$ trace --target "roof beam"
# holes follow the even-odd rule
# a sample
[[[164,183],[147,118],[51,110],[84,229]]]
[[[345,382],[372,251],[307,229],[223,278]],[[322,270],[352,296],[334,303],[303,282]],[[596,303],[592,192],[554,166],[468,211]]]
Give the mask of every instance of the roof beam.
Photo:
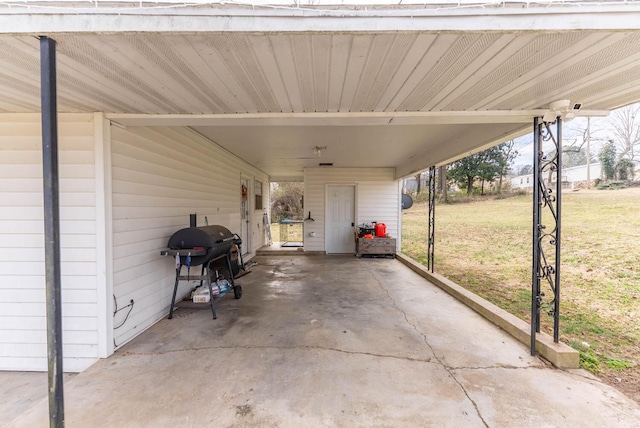
[[[109,113],[104,116],[113,122],[125,126],[369,126],[392,125],[448,125],[471,124],[515,123],[529,124],[533,117],[542,116],[547,112],[542,109],[515,111],[511,110],[499,111],[448,111],[426,112],[386,112],[304,113],[258,113],[236,114],[152,114]],[[580,116],[607,116],[609,111],[592,110],[590,111],[579,111]]]

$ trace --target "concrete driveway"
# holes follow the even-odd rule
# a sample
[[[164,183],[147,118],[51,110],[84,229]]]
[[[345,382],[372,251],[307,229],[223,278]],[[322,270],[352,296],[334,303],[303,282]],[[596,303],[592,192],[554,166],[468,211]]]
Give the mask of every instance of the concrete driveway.
[[[561,371],[528,354],[526,347],[397,261],[388,259],[358,259],[352,256],[271,256],[257,257],[258,265],[239,281],[245,293],[240,301],[227,296],[218,303],[218,320],[212,320],[210,310],[178,309],[173,320],[165,319],[108,358],[65,382],[66,422],[69,427],[345,427],[368,426],[409,427],[427,426],[450,427],[568,427],[577,426],[640,427],[640,405],[580,370]],[[11,427],[47,427],[46,389],[42,399],[7,425]]]

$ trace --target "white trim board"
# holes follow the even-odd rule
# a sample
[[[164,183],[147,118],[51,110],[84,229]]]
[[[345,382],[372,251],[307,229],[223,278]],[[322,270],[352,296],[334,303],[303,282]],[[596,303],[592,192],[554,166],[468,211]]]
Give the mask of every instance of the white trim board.
[[[301,8],[291,7],[269,8],[235,8],[231,5],[202,7],[132,7],[126,4],[121,7],[101,7],[98,2],[91,7],[60,7],[60,5],[40,6],[35,14],[32,7],[9,7],[0,11],[0,15],[12,16],[0,28],[0,34],[26,34],[41,35],[88,32],[101,33],[147,32],[160,33],[206,33],[220,31],[245,32],[266,32],[423,31],[435,32],[450,31],[539,31],[596,30],[640,30],[640,21],[637,17],[640,10],[640,5],[631,3],[617,4],[600,3],[571,5],[563,1],[561,5],[527,3],[531,7],[457,7],[453,5],[448,8],[403,7],[341,8]]]

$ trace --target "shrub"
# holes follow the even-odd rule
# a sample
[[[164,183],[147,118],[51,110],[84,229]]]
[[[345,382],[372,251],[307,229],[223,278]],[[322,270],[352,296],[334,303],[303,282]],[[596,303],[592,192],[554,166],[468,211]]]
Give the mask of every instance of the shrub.
[[[615,174],[615,167],[616,149],[614,144],[611,140],[606,144],[604,145],[599,154],[599,158],[601,162],[602,166],[603,175],[606,180],[610,180],[614,178]]]
[[[635,171],[634,170],[635,166],[633,162],[628,159],[624,158],[619,160],[615,167],[615,175],[618,180],[633,180]]]

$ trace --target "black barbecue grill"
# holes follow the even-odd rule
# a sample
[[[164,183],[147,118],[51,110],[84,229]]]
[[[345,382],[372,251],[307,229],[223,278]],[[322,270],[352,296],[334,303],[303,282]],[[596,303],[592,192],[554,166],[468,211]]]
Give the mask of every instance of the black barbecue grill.
[[[168,242],[168,249],[161,252],[164,256],[172,256],[176,258],[176,276],[172,300],[168,319],[172,318],[179,282],[183,280],[200,280],[200,287],[206,282],[210,295],[210,302],[213,318],[217,318],[212,287],[212,281],[218,281],[216,272],[219,267],[221,261],[225,262],[226,271],[229,276],[228,280],[237,300],[242,296],[242,287],[234,284],[234,274],[238,269],[232,267],[231,251],[237,237],[223,226],[217,225],[210,226],[192,227],[179,230],[172,235]],[[190,269],[197,266],[202,266],[200,275],[190,276]],[[188,275],[181,275],[183,265],[187,267]],[[233,261],[237,264],[237,260]]]

